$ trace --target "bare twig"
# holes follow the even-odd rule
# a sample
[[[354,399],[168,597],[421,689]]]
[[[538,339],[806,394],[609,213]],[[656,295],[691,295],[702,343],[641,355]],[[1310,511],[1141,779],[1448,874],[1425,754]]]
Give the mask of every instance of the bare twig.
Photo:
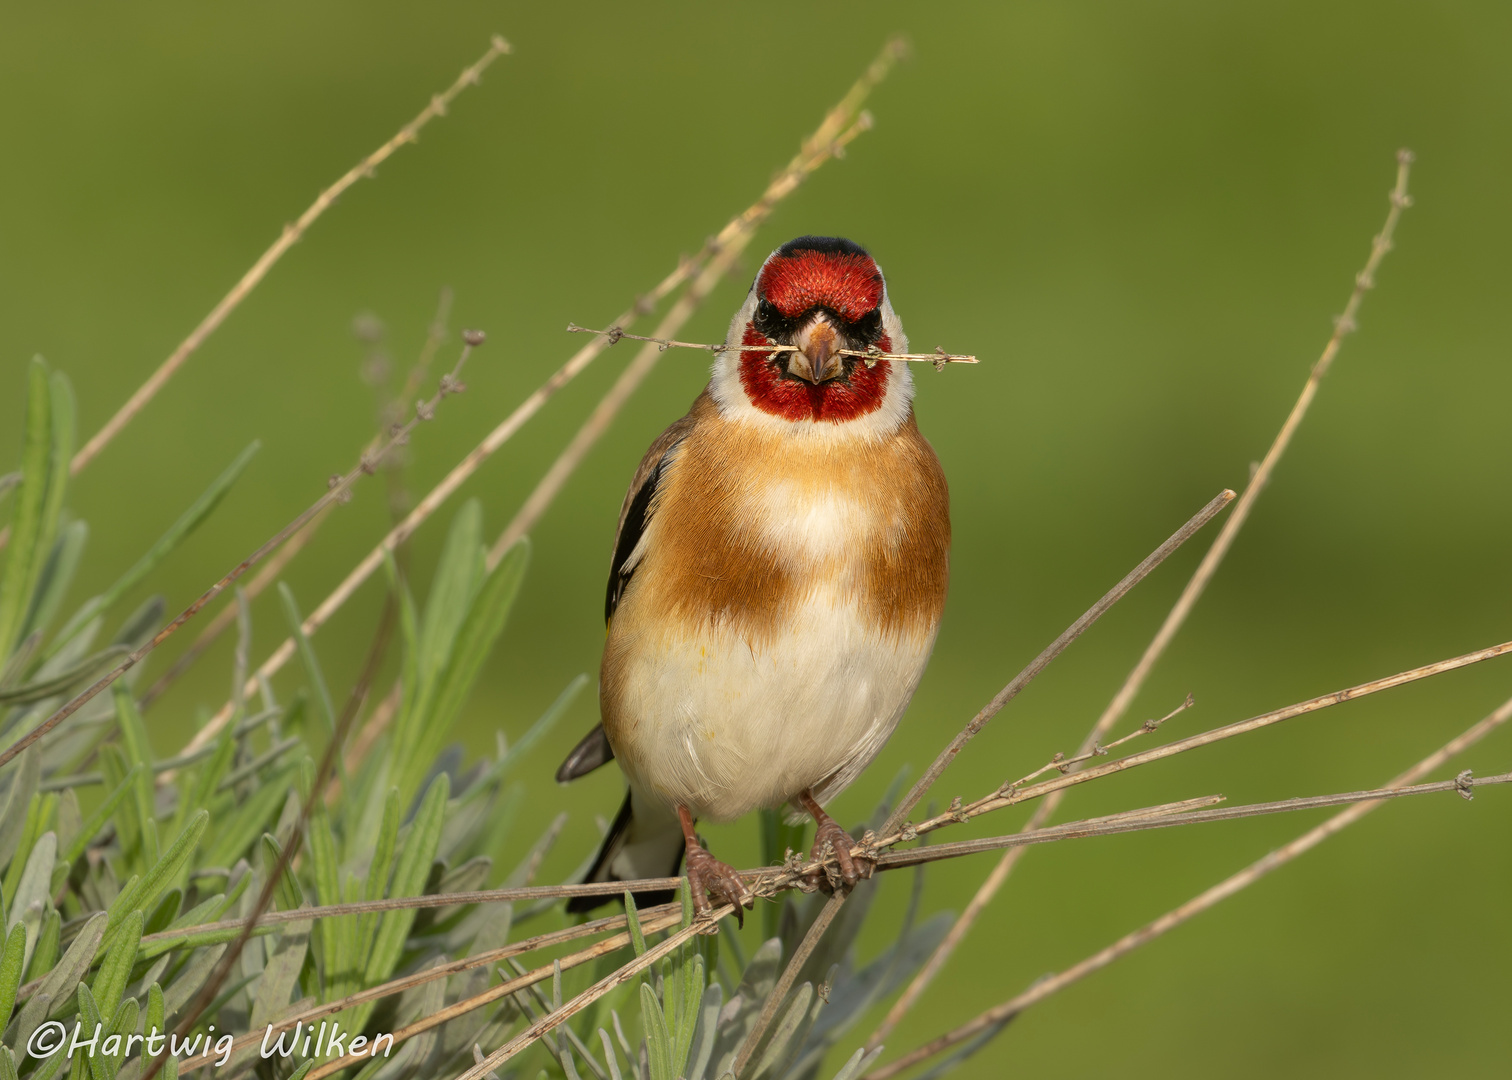
[[[1497,645],[1343,689],[1213,729],[1173,742],[1021,788],[1007,782],[993,793],[965,806],[959,806],[909,829],[917,833],[929,831],[952,821],[962,821],[996,809],[1047,796],[1051,793],[1202,747],[1336,705],[1501,656],[1512,652],[1512,641]],[[891,835],[874,843],[884,846],[894,841]]]
[[[404,145],[418,141],[419,132],[434,118],[445,115],[448,107],[465,89],[478,83],[483,72],[500,56],[512,51],[508,41],[494,34],[487,50],[475,63],[464,69],[447,91],[432,96],[430,102],[407,125],[323,191],[295,222],[287,224],[274,242],[190,334],[97,433],[75,454],[70,467],[75,476],[137,415],[196,350],[263,279],[280,258],[301,239],[305,232],[344,192],[360,180],[374,176],[377,168]]]
[[[652,344],[669,338],[683,326],[726,272],[778,203],[826,161],[843,155],[844,147],[873,123],[869,114],[861,111],[861,104],[905,51],[901,38],[887,41],[879,55],[806,141],[787,167],[773,180],[761,198],[721,234],[721,245],[699,276],[663,319],[655,334],[630,362],[541,480],[489,551],[488,562],[493,567],[513,544],[532,529],[570,477],[659,359],[659,350]],[[598,335],[598,340],[611,344],[627,335],[617,322],[615,334]]]
[[[608,347],[607,339],[597,338],[586,344],[503,420],[417,504],[343,580],[307,618],[302,628],[307,636],[315,634],[382,564],[386,555],[404,542],[469,478],[565,385],[577,376]],[[744,232],[749,221],[763,221],[775,205],[798,185],[784,182],[788,177],[787,171],[768,187],[762,198],[733,219],[694,256],[685,258],[649,293],[640,298],[616,320],[616,325],[629,325],[698,274],[705,265]],[[202,726],[183,751],[194,751],[213,740],[233,714],[229,701]],[[271,678],[295,655],[295,643],[288,637],[258,669],[248,686],[258,679]],[[834,137],[816,141],[826,130],[824,126],[804,144],[814,169],[833,156]]]
[[[786,965],[780,978],[767,998],[761,1013],[742,1044],[733,1065],[733,1072],[737,1078],[744,1076],[746,1067],[791,990],[796,978],[837,914],[848,894],[837,889],[821,909]]]
[[[1107,966],[1128,953],[1168,932],[1308,851],[1382,805],[1383,799],[1373,799],[1352,805],[1183,904],[1068,969],[1035,983],[1027,990],[905,1056],[867,1075],[863,1080],[886,1080],[937,1054],[1001,1023],[1071,984]],[[1512,719],[1512,698],[1491,714],[1393,779],[1387,788],[1397,789],[1420,780]]]
[[[685,342],[667,338],[632,334],[617,326],[602,330],[588,328],[569,323],[566,332],[598,334],[609,338],[611,346],[623,338],[660,345],[660,352],[674,347],[707,351],[717,354],[728,352],[764,352],[769,353],[797,351],[798,346],[773,344],[759,345],[730,345],[725,343],[711,344]],[[946,353],[938,347],[933,353],[921,354],[883,352],[874,346],[868,350],[836,349],[837,355],[859,358],[866,362],[868,367],[881,359],[932,363],[940,367],[947,363],[961,363],[976,364],[980,362],[975,355]]]
[[[1274,440],[1211,546],[1149,645],[1079,748],[1079,756],[1086,755],[1113,730],[1141,689],[1151,671],[1186,620],[1222,562],[1306,414],[1345,337],[1356,328],[1356,316],[1366,290],[1374,286],[1375,275],[1392,241],[1402,210],[1412,203],[1407,188],[1412,155],[1403,149],[1397,153],[1398,168],[1387,217],[1380,233],[1373,240],[1369,257],[1319,359],[1314,364],[1300,394]],[[925,965],[919,971],[868,1041],[868,1048],[876,1048],[911,1009],[1009,877],[1024,849],[1015,847],[1004,854]],[[1024,828],[1025,832],[1043,827],[1055,813],[1063,794],[1054,792],[1037,807]]]
[[[236,620],[236,608],[224,607],[175,661],[144,693],[138,707],[144,711],[157,701],[204,653]],[[249,600],[253,599],[279,578],[287,565],[309,542],[336,507],[334,503],[326,506],[283,544],[265,563],[244,589]],[[173,776],[166,776],[158,782],[166,784]]]
[[[1335,328],[1284,423],[1206,555],[1142,657],[1098,721],[1092,738],[1102,738],[1117,723],[1141,688],[1147,676],[1185,620],[1217,570],[1310,407],[1347,334],[1357,329],[1357,314],[1366,291],[1375,286],[1375,276],[1386,253],[1391,249],[1396,226],[1404,209],[1412,204],[1407,188],[1413,154],[1405,149],[1397,151],[1397,180],[1389,196],[1390,207],[1381,232],[1372,241],[1371,251],[1363,270],[1356,276],[1354,288],[1342,314],[1335,321]]]
[[[1062,652],[1111,607],[1224,508],[1234,497],[1233,491],[1225,489],[1131,571],[1048,646],[1000,691],[945,748],[892,812],[882,830],[884,834],[895,832],[915,806],[970,740],[1010,701]]]

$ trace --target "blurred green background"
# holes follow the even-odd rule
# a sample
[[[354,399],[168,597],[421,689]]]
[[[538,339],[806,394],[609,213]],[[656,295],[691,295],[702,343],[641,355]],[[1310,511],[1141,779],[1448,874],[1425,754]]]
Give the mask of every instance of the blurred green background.
[[[352,317],[375,312],[402,368],[418,350],[442,285],[456,289],[455,322],[490,332],[458,397],[413,442],[410,487],[422,493],[579,344],[564,324],[603,325],[752,198],[895,29],[911,36],[915,54],[871,99],[878,126],[791,198],[684,337],[717,340],[764,250],[803,232],[847,234],[874,249],[915,345],[981,353],[981,367],[919,372],[917,412],[951,479],[955,530],[952,595],[933,664],[898,735],[837,811],[859,821],[905,764],[917,769],[1030,657],[1221,486],[1241,487],[1296,395],[1384,215],[1398,145],[1416,149],[1415,207],[1313,412],[1217,581],[1136,706],[1134,719],[1165,712],[1191,690],[1199,705],[1170,726],[1175,736],[1512,636],[1506,295],[1512,165],[1511,8],[1497,3],[521,5],[273,2],[253,7],[174,2],[151,5],[7,5],[0,41],[0,467],[18,452],[23,364],[38,351],[75,380],[83,434],[93,433],[318,190],[382,141],[502,32],[517,48],[423,137],[341,201],[74,488],[73,507],[94,526],[81,599],[116,576],[252,437],[267,445],[229,501],[153,583],[175,610],[313,499],[373,430]],[[1508,795],[1395,804],[1200,919],[1025,1015],[960,1075],[1157,1076],[1405,1076],[1505,1067],[1512,953]],[[1078,842],[1033,852],[929,1000],[890,1040],[898,1052],[1088,954],[1301,831],[1313,815]],[[527,588],[460,734],[473,750],[520,733],[578,671],[596,672],[609,541],[624,486],[649,439],[683,412],[706,378],[706,357],[671,352],[538,527]],[[1077,791],[1065,817],[1220,791],[1242,802],[1376,786],[1512,694],[1504,660],[1341,708]],[[973,796],[1074,746],[1130,667],[1207,544],[1200,538],[1120,606],[1000,717],[937,791]],[[631,354],[621,347],[579,378],[467,485],[495,534]],[[574,816],[543,878],[566,875],[620,798],[614,769],[564,790],[549,775],[597,712],[586,693],[534,760],[534,829],[563,808]],[[308,611],[384,530],[388,512],[379,485],[367,484],[286,575]],[[225,643],[148,716],[160,751],[177,746],[229,685]],[[382,597],[371,586],[315,642],[340,686],[355,673]],[[991,855],[932,869],[928,904],[959,909],[990,865]],[[710,830],[716,850],[742,864],[757,857],[753,823]],[[416,583],[423,591],[451,506],[414,540]],[[1512,766],[1506,731],[1456,765],[1489,774]],[[256,605],[258,658],[283,636],[276,600]],[[906,890],[896,882],[869,932],[885,938]],[[1017,826],[1006,814],[968,830],[982,836]]]

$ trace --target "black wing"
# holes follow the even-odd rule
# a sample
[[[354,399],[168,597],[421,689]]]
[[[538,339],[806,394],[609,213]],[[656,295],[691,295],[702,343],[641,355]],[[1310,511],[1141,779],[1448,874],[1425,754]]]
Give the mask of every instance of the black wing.
[[[614,544],[613,558],[606,591],[605,610],[606,624],[611,620],[634,571],[633,565],[627,568],[626,563],[643,535],[650,516],[652,500],[670,453],[681,441],[692,424],[691,414],[669,427],[651,446],[639,466],[623,504]],[[595,770],[613,759],[614,754],[602,726],[595,726],[572,750],[557,771],[556,780],[565,783]]]

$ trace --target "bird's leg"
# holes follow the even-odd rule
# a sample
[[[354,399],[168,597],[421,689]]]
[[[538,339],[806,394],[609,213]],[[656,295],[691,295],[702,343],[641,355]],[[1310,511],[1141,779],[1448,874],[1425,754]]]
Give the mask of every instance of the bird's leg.
[[[737,872],[729,865],[713,857],[703,846],[696,833],[692,812],[680,804],[677,809],[686,844],[686,869],[692,901],[696,913],[700,916],[706,915],[711,911],[710,894],[718,905],[734,905],[737,919],[743,927],[742,907],[749,909],[754,906],[754,898]]]
[[[871,878],[875,868],[875,860],[862,856],[853,856],[851,850],[855,842],[848,832],[823,810],[807,789],[798,796],[798,801],[816,820],[816,837],[811,853],[812,861],[824,858],[826,845],[833,851],[840,877],[848,888],[854,887],[861,878]],[[822,887],[831,884],[822,870],[815,873],[815,883]]]

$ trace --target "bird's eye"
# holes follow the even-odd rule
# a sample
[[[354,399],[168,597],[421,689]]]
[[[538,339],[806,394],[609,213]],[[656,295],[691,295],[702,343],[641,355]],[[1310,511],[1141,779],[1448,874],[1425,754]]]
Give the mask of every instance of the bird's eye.
[[[854,321],[851,328],[853,334],[867,345],[874,344],[880,337],[882,332],[881,321],[881,313],[879,308],[875,308]]]

